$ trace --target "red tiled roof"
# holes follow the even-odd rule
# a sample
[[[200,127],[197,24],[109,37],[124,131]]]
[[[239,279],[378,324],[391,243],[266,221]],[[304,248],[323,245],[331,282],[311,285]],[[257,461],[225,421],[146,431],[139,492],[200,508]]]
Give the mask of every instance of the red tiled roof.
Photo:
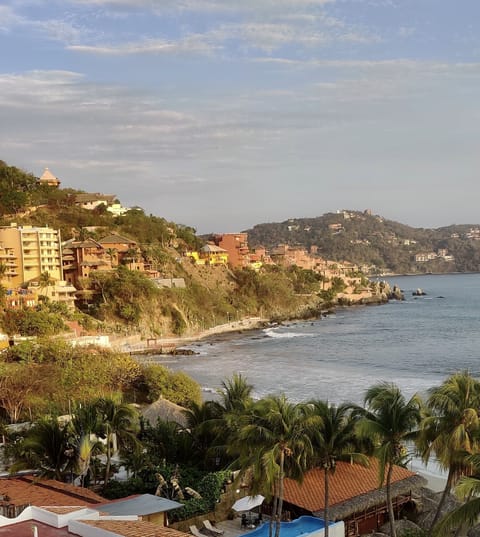
[[[123,537],[184,537],[188,534],[153,523],[145,521],[133,521],[111,520],[83,520],[82,523],[107,531],[115,533]]]
[[[338,460],[334,474],[330,474],[329,485],[329,503],[332,507],[363,494],[369,493],[379,488],[379,474],[378,461],[370,458],[370,465],[367,467]],[[324,509],[324,468],[316,468],[307,472],[301,485],[290,479],[285,479],[284,500],[289,503],[300,507],[313,513]],[[393,470],[392,484],[412,477],[417,474],[396,465]]]
[[[0,479],[0,495],[7,496],[9,504],[22,505],[26,504],[40,506],[84,506],[105,503],[105,499],[90,490],[53,480],[42,480],[34,478],[31,476],[24,476],[20,477]]]
[[[37,527],[39,537],[71,537],[74,535],[69,532],[67,527],[60,528],[56,528],[43,523],[42,522],[29,520],[23,522],[11,524],[7,526],[0,527],[0,537],[32,537],[33,534],[32,529],[33,524]]]

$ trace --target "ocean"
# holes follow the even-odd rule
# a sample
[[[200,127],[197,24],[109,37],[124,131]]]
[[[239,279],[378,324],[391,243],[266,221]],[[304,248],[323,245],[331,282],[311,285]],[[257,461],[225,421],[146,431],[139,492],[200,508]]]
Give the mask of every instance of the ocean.
[[[341,308],[334,314],[318,320],[286,323],[281,326],[255,331],[225,335],[189,346],[199,354],[172,359],[159,357],[159,361],[172,369],[184,371],[200,383],[207,394],[219,388],[222,381],[229,378],[236,372],[242,373],[253,386],[255,397],[284,392],[291,401],[303,401],[312,398],[323,398],[335,403],[350,402],[361,403],[366,389],[378,381],[395,382],[409,398],[415,392],[425,395],[429,388],[438,384],[454,371],[465,370],[480,376],[480,274],[457,274],[451,275],[402,276],[389,278],[389,283],[398,285],[404,292],[406,301],[391,301],[385,305]],[[428,293],[421,297],[411,296],[418,287]]]
[[[480,274],[457,274],[453,275],[398,276],[387,279],[390,284],[399,286],[405,293],[405,301],[391,301],[384,305],[341,308],[334,314],[318,320],[286,323],[280,326],[259,330],[226,335],[188,346],[200,354],[175,358],[158,357],[159,361],[174,370],[182,370],[199,382],[203,388],[206,399],[213,397],[223,381],[236,373],[242,373],[253,386],[255,397],[283,393],[291,400],[297,402],[317,398],[326,399],[337,404],[345,402],[362,403],[366,389],[376,382],[383,381],[397,383],[407,398],[416,393],[426,397],[428,389],[440,384],[448,375],[456,371],[465,370],[480,378]],[[444,482],[443,475],[433,460],[426,469],[418,458],[413,457],[410,469],[421,472],[427,478],[432,489],[441,491]],[[415,297],[411,294],[419,288],[425,291],[425,296]]]

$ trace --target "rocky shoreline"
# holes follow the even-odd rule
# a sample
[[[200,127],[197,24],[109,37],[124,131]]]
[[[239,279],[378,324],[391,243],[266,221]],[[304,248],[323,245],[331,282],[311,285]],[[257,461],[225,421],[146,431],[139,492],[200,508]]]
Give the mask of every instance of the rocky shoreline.
[[[129,353],[133,356],[168,355],[172,356],[195,355],[195,351],[182,348],[183,346],[210,338],[214,336],[260,329],[277,325],[285,322],[261,317],[248,317],[240,320],[215,326],[203,331],[175,338],[151,338],[133,345],[129,343],[120,349]],[[396,286],[391,287],[387,282],[377,282],[377,287],[373,293],[363,294],[351,294],[343,293],[339,295],[335,303],[329,304],[317,311],[316,315],[311,315],[311,319],[324,317],[335,313],[337,308],[346,307],[374,305],[380,305],[392,300],[404,300],[403,292]],[[297,321],[305,318],[299,317],[289,318],[284,321]]]

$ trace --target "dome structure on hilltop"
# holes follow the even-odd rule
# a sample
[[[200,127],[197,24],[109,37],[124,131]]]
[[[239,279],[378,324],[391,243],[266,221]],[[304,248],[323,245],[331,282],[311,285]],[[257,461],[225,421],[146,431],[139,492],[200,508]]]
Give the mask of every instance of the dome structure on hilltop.
[[[54,187],[58,188],[60,185],[60,180],[50,171],[48,167],[46,167],[43,173],[37,182],[40,184],[52,187]]]

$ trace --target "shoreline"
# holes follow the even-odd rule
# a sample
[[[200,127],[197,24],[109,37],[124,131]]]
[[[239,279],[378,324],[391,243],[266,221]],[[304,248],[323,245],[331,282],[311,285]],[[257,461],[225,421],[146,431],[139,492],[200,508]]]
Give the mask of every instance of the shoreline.
[[[245,331],[255,330],[263,328],[271,322],[269,319],[258,317],[247,317],[240,320],[215,326],[195,334],[184,336],[165,338],[151,338],[134,344],[128,343],[120,345],[119,349],[124,352],[127,352],[134,356],[139,356],[153,354],[174,354],[174,351],[184,345],[202,341],[213,336],[238,332],[241,333]]]
[[[197,333],[183,336],[172,337],[150,338],[133,343],[129,342],[120,343],[114,346],[120,351],[128,353],[133,356],[145,356],[158,354],[167,355],[176,355],[175,350],[179,350],[182,346],[202,341],[217,335],[232,334],[237,332],[241,334],[245,331],[258,330],[270,326],[279,325],[289,322],[293,323],[307,320],[301,317],[293,318],[280,322],[276,322],[271,319],[257,316],[254,317],[249,317],[215,326]],[[320,319],[325,315],[335,314],[337,310],[361,307],[375,306],[385,304],[386,300],[380,297],[376,297],[372,300],[363,302],[358,300],[349,304],[336,304],[320,312],[317,317],[313,317],[309,320]],[[178,355],[185,354],[179,351]]]

